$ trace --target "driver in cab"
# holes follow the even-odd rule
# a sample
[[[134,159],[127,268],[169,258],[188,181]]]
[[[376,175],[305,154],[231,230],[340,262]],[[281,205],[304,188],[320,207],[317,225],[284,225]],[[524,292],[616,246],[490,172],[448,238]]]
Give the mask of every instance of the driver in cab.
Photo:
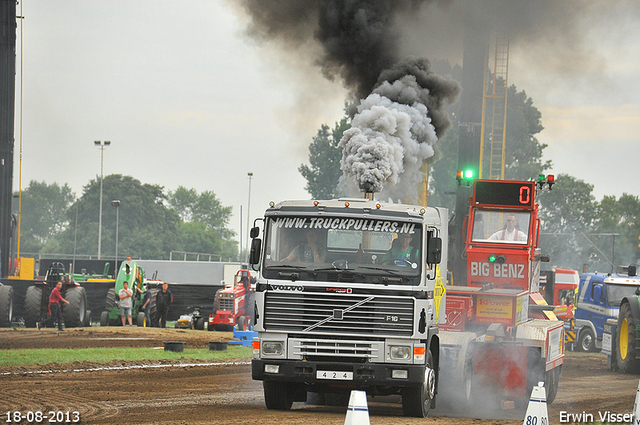
[[[492,240],[499,240],[508,241],[525,242],[527,241],[527,237],[525,233],[519,230],[518,222],[515,215],[509,214],[504,227],[493,234],[487,239]]]
[[[296,246],[289,255],[281,260],[284,262],[296,261],[310,263],[320,263],[324,262],[326,250],[319,245],[318,240],[318,235],[316,231],[309,228],[305,233],[306,238],[306,242]]]
[[[410,233],[400,233],[397,238],[393,241],[391,249],[383,256],[382,261],[383,264],[395,263],[396,259],[400,262],[406,262],[406,264],[411,264],[416,263],[416,260],[419,256],[419,250],[411,245],[413,237]]]

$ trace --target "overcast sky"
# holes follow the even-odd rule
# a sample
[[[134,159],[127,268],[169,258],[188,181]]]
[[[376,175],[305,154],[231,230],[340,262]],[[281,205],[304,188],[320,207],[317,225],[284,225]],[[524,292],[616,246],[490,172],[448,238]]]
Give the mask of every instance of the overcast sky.
[[[248,21],[233,2],[210,0],[25,0],[23,6],[24,54],[22,160],[22,187],[32,180],[69,185],[79,197],[83,186],[100,174],[100,152],[93,141],[112,141],[104,153],[104,174],[130,175],[144,183],[157,184],[173,191],[179,186],[214,191],[224,205],[234,207],[230,227],[239,232],[241,204],[243,209],[242,225],[246,227],[249,184],[247,173],[252,172],[250,218],[261,215],[270,200],[309,198],[297,167],[308,160],[308,145],[322,123],[332,126],[342,118],[346,93],[339,81],[327,82],[309,60],[243,35]],[[634,0],[622,0],[604,8],[609,2],[584,1],[588,6],[577,12],[570,37],[559,39],[541,29],[537,39],[526,39],[526,34],[512,44],[508,82],[527,92],[541,113],[545,129],[537,138],[548,145],[543,158],[553,160],[555,174],[566,173],[593,185],[595,198],[626,193],[640,196],[640,36],[640,4]],[[461,50],[454,34],[447,38],[451,43],[433,44],[433,33],[446,18],[465,9],[465,0],[455,1],[447,8],[426,7],[416,20],[426,22],[424,30],[405,33],[406,53],[460,62]],[[20,148],[19,109],[17,109],[14,175],[14,189],[18,189]],[[20,47],[18,43],[17,107],[20,103]]]

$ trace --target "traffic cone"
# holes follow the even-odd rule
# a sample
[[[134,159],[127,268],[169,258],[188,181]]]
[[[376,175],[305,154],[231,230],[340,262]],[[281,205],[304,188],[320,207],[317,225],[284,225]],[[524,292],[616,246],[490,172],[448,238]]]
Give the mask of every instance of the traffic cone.
[[[635,400],[633,411],[632,424],[635,425],[640,424],[640,380],[639,382]]]
[[[540,381],[538,385],[533,387],[523,423],[523,425],[531,424],[535,423],[540,424],[549,424],[546,400],[546,392],[544,386],[544,382]]]
[[[369,415],[368,411],[366,395],[366,391],[351,390],[347,412],[344,425],[370,425]]]

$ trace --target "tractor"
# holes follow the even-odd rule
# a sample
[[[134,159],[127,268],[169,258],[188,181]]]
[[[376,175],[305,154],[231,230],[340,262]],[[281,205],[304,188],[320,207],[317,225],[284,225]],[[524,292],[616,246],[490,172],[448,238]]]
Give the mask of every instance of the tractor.
[[[49,303],[49,296],[59,281],[63,283],[61,292],[64,299],[68,301],[69,305],[63,305],[63,319],[65,326],[69,328],[90,326],[90,321],[91,311],[87,310],[87,301],[86,290],[77,283],[69,278],[65,271],[64,265],[59,262],[54,262],[48,268],[43,280],[39,279],[35,281],[33,285],[27,288],[24,307],[24,318],[26,327],[35,327],[37,322],[43,322],[50,316]]]
[[[235,275],[233,284],[215,292],[213,309],[215,313],[209,316],[208,326],[208,330],[225,331],[232,331],[234,327],[241,331],[245,331],[252,326],[251,319],[253,315],[254,299],[254,293],[255,289],[251,286],[255,281],[249,270],[244,270],[240,269]]]
[[[129,290],[133,291],[133,300],[132,315],[138,327],[144,327],[157,326],[157,320],[158,316],[155,303],[157,293],[162,282],[155,280],[145,280],[145,274],[143,269],[134,261],[129,259],[122,262],[118,271],[114,287],[109,289],[105,304],[105,310],[101,313],[100,320],[100,326],[116,326],[121,324],[118,293],[123,287],[123,282],[129,282]],[[145,290],[145,286],[151,290],[151,309],[150,311],[151,323],[148,323],[142,308]]]

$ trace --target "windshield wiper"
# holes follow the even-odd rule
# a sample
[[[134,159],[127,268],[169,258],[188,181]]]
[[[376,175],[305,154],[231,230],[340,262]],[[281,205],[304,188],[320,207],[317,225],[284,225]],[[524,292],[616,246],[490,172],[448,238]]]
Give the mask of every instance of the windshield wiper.
[[[306,267],[302,266],[298,266],[287,264],[275,264],[271,265],[266,265],[265,268],[268,269],[279,269],[281,268],[294,269],[298,271],[306,271],[307,269]]]
[[[308,271],[316,276],[317,276],[317,273],[322,272],[336,272],[341,275],[344,274],[353,275],[358,276],[364,278],[366,277],[363,273],[357,272],[352,269],[335,267],[322,267],[324,268],[319,268]]]
[[[379,267],[363,266],[358,267],[362,269],[373,270],[380,272],[382,272],[395,277],[396,278],[392,278],[382,277],[382,283],[386,284],[391,283],[402,283],[406,279],[410,278],[398,272],[391,270]]]

